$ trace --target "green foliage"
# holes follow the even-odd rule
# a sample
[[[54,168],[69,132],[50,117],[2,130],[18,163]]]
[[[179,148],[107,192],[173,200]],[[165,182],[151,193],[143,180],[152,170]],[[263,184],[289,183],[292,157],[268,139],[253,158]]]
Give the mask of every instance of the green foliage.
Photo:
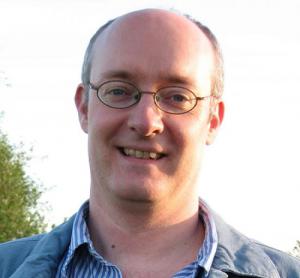
[[[42,193],[41,186],[31,179],[25,172],[26,163],[30,159],[26,154],[8,142],[7,136],[3,134],[0,129],[0,242],[6,241],[27,236],[38,233],[44,232],[46,227],[43,217],[38,209],[39,199]]]
[[[300,240],[297,240],[296,244],[291,253],[291,255],[292,255],[300,259]]]

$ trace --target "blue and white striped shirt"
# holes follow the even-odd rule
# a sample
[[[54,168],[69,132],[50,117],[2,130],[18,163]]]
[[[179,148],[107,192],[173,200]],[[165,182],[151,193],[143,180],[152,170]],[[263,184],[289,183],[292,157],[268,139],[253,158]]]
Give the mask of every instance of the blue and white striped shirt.
[[[56,274],[56,278],[88,278],[92,277],[107,278],[121,278],[122,276],[121,272],[117,266],[105,260],[95,249],[91,240],[86,222],[89,211],[89,203],[85,202],[78,211],[74,221],[72,232],[71,241],[68,249],[65,253],[60,263]],[[194,277],[198,271],[203,271],[205,278],[208,274],[216,251],[218,241],[216,229],[214,221],[207,207],[204,202],[200,200],[199,215],[200,222],[202,220],[205,226],[205,236],[202,247],[201,245],[198,255],[195,261],[185,267],[174,275],[172,278],[190,278]]]

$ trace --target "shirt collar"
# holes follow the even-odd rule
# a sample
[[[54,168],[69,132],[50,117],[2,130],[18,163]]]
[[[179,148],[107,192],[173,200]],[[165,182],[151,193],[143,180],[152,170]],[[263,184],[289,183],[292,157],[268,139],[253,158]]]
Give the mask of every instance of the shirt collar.
[[[216,226],[213,216],[209,209],[208,205],[201,199],[199,201],[199,219],[203,218],[202,219],[205,229],[205,237],[202,245],[199,250],[198,259],[197,259],[199,267],[202,267],[205,271],[206,276],[207,276],[211,268],[213,260],[215,256],[218,244],[218,238]]]
[[[62,272],[67,278],[67,270],[71,261],[76,254],[76,250],[81,246],[86,245],[90,254],[96,257],[105,263],[103,258],[97,253],[90,238],[90,235],[88,229],[87,222],[89,210],[89,201],[85,201],[76,214],[74,220],[72,229],[71,240],[68,250],[68,252],[62,267]]]
[[[66,273],[69,264],[72,259],[76,254],[76,250],[82,245],[86,245],[88,249],[90,254],[100,260],[105,264],[110,264],[100,255],[96,251],[90,238],[90,235],[88,229],[87,222],[89,211],[89,201],[86,201],[80,208],[77,213],[75,217],[73,225],[72,232],[71,240],[66,258],[62,268],[62,272]],[[197,261],[198,267],[203,268],[205,272],[205,276],[207,276],[211,268],[212,263],[215,256],[218,243],[218,239],[215,222],[214,221],[213,216],[210,212],[209,208],[203,200],[199,200],[199,221],[203,221],[205,228],[205,237],[202,245],[199,250]]]

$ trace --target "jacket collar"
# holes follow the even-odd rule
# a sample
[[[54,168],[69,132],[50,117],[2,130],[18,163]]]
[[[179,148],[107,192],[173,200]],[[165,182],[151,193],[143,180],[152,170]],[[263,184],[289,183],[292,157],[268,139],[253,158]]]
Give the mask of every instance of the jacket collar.
[[[54,277],[56,273],[57,267],[62,257],[70,242],[71,234],[74,219],[74,215],[65,223],[59,226],[53,230],[48,234],[44,235],[38,242],[30,254],[11,277],[11,278],[34,277],[38,278],[47,277]]]
[[[216,224],[219,242],[216,253],[208,278],[225,278],[232,273],[239,277],[249,276],[259,278],[280,278],[277,270],[271,260],[259,246],[227,224],[217,215],[212,213]],[[70,242],[71,235],[74,218],[74,215],[65,223],[59,226],[41,239],[37,244],[26,260],[10,278],[33,277],[51,277],[56,274],[57,267],[62,257]],[[60,254],[57,250],[61,250]]]
[[[231,273],[243,277],[248,276],[260,278],[280,278],[278,271],[271,260],[261,248],[257,244],[246,237],[227,224],[217,215],[213,212],[213,216],[216,224],[219,242],[214,260],[212,266],[211,272],[208,277],[211,278],[220,277],[227,277]]]

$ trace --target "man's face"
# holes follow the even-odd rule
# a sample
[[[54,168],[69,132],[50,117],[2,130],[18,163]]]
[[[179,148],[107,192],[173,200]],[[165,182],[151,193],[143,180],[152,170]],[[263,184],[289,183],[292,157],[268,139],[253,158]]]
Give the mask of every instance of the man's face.
[[[113,109],[100,102],[94,90],[90,91],[89,103],[85,107],[83,87],[80,85],[77,90],[76,101],[83,130],[88,133],[88,141],[92,188],[92,195],[99,200],[108,200],[132,202],[162,203],[167,204],[171,202],[179,206],[181,202],[188,202],[192,196],[197,196],[196,180],[201,164],[204,145],[211,142],[212,136],[220,121],[218,114],[210,118],[210,98],[200,101],[194,109],[186,114],[176,115],[165,113],[155,106],[152,95],[144,94],[137,105],[124,109]],[[128,15],[117,20],[102,33],[95,43],[90,81],[97,86],[108,80],[122,80],[135,84],[141,91],[153,91],[166,86],[182,86],[191,90],[198,96],[206,96],[211,94],[211,75],[214,68],[214,55],[210,43],[197,26],[182,17],[169,12],[155,11],[145,11]]]

